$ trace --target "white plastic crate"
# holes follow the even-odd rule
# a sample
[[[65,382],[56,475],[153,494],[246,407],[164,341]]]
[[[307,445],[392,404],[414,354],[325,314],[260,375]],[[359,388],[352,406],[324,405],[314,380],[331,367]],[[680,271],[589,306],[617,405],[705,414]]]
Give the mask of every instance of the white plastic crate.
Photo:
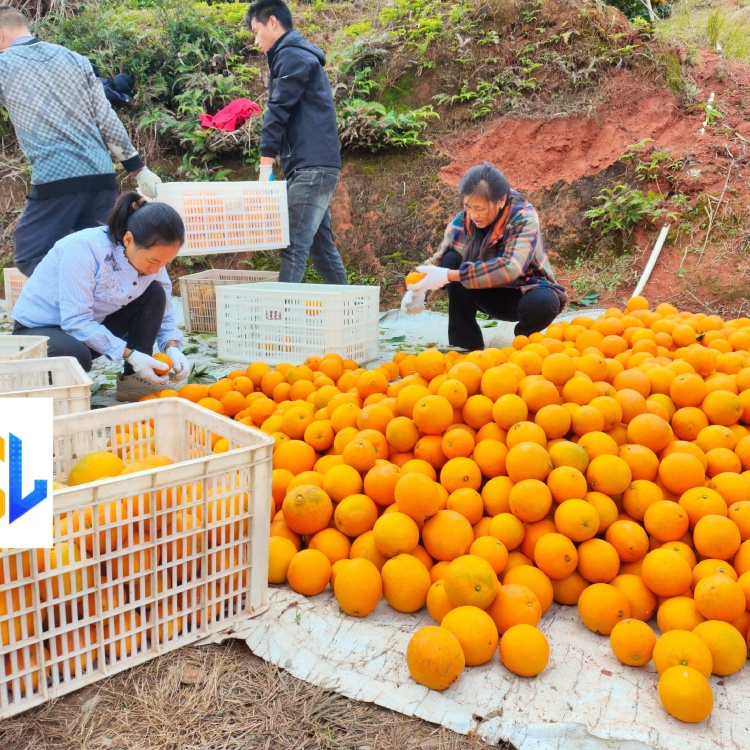
[[[15,360],[41,358],[46,358],[48,337],[46,336],[14,336],[0,336],[0,362],[4,361]]]
[[[279,272],[270,272],[243,270],[229,270],[214,269],[180,277],[180,294],[182,302],[184,319],[184,327],[186,332],[216,333],[216,300],[215,287],[221,285],[244,283],[254,283],[264,281],[278,281]]]
[[[6,306],[6,314],[8,318],[12,317],[12,311],[28,278],[16,268],[5,268],[3,272],[4,274],[4,287]]]
[[[54,470],[56,481],[63,481],[78,458],[95,450],[113,450],[137,460],[155,451],[175,459],[173,464],[56,491],[54,501],[55,550],[0,550],[0,718],[8,717],[227,628],[230,624],[261,612],[267,605],[267,575],[273,439],[259,431],[210,412],[183,399],[161,399],[54,419]],[[212,454],[212,444],[219,435],[229,440],[229,451]]]
[[[277,283],[256,283],[258,284],[224,286],[216,288],[218,356],[222,361],[248,363],[259,359],[269,363],[300,362],[310,356],[321,356],[329,352],[336,352],[359,363],[371,361],[378,356],[379,287]]]
[[[55,416],[84,412],[90,410],[90,396],[92,381],[74,357],[54,357],[48,358],[17,360],[0,362],[0,398],[9,398],[42,397],[53,398],[53,412]]]
[[[186,229],[186,240],[178,255],[185,256],[284,248],[289,245],[289,234],[286,181],[249,181],[224,183],[202,182],[165,183],[157,186],[157,200],[171,205],[182,216]]]

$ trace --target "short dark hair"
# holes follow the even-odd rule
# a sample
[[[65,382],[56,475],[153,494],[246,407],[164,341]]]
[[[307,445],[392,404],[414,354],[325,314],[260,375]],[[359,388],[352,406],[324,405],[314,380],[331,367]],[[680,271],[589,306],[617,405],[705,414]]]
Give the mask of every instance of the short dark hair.
[[[129,191],[120,196],[107,219],[108,235],[111,241],[121,244],[126,233],[130,230],[137,248],[148,248],[158,245],[168,245],[177,242],[182,245],[185,239],[185,229],[182,219],[175,209],[165,203],[145,201],[141,195],[134,191]]]
[[[509,182],[503,173],[488,161],[470,168],[461,179],[458,188],[459,197],[475,196],[480,197],[492,202],[498,202],[507,196],[510,191]]]
[[[257,20],[261,24],[266,25],[270,17],[274,16],[283,28],[287,31],[292,30],[294,26],[290,9],[283,0],[256,0],[249,4],[248,8],[243,20],[247,28],[251,28],[251,23],[253,19]]]
[[[9,29],[14,29],[18,28],[23,29],[29,29],[29,23],[27,18],[24,13],[17,9],[7,5],[0,5],[0,26]]]

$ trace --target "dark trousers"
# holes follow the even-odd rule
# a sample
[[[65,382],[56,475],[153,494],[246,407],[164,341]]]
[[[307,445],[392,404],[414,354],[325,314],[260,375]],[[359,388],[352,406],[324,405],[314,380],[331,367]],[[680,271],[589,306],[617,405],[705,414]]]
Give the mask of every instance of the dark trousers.
[[[339,169],[320,167],[297,169],[288,179],[288,192],[287,196],[289,217],[290,245],[281,252],[280,282],[301,283],[309,257],[325,284],[347,285],[346,271],[333,239],[330,204],[339,179]]]
[[[484,349],[484,342],[481,329],[476,319],[477,312],[482,311],[494,319],[506,321],[518,321],[514,331],[515,335],[527,335],[545,329],[560,312],[561,306],[560,300],[552,289],[542,287],[523,293],[519,289],[504,287],[485,289],[470,289],[457,282],[448,284],[449,307],[448,336],[450,345],[471,350]],[[443,257],[441,266],[446,268],[457,270],[463,261],[458,251],[449,250]]]
[[[117,190],[105,190],[103,191],[87,191],[41,199],[28,199],[23,213],[16,227],[14,236],[15,246],[15,265],[25,276],[30,276],[41,261],[57,241],[73,232],[102,225],[116,202]]]
[[[107,316],[101,323],[112,333],[125,341],[128,348],[151,355],[163,320],[166,303],[166,295],[163,287],[155,280],[146,289],[143,294],[119,310]],[[60,326],[47,326],[27,328],[16,322],[13,331],[14,335],[39,335],[48,337],[48,357],[67,356],[75,357],[86,372],[91,371],[92,361],[102,355],[62,330]],[[132,374],[132,367],[125,362],[124,375]]]

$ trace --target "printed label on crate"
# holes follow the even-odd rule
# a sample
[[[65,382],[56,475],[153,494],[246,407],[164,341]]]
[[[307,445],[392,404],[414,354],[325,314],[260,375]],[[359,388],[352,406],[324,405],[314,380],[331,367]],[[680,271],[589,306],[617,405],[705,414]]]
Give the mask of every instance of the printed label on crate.
[[[284,319],[284,314],[282,309],[276,308],[266,308],[264,316],[265,320],[272,321],[280,321]]]
[[[3,400],[0,410],[0,548],[51,548],[53,544],[53,398],[9,398]]]

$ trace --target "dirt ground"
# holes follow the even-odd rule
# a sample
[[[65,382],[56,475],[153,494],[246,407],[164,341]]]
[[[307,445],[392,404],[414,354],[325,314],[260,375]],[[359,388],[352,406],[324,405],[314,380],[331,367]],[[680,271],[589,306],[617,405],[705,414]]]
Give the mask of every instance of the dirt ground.
[[[355,702],[296,679],[251,654],[243,642],[231,641],[221,645],[191,646],[105,680],[50,703],[0,723],[0,747],[4,750],[342,750],[477,750],[490,747],[476,738],[462,736],[440,727],[366,703]],[[514,750],[510,744],[499,746],[505,750]]]
[[[672,220],[669,236],[643,294],[657,302],[670,302],[685,310],[716,313],[730,317],[746,315],[748,302],[746,292],[750,263],[747,256],[750,193],[750,126],[746,112],[750,82],[750,66],[726,61],[715,52],[701,48],[690,70],[698,103],[708,101],[711,95],[720,116],[715,124],[704,127],[705,111],[701,106],[683,107],[668,87],[641,80],[625,70],[612,76],[602,100],[588,113],[541,119],[504,117],[435,144],[451,161],[438,174],[449,185],[455,188],[465,169],[483,159],[499,166],[508,176],[512,185],[526,193],[539,211],[550,254],[554,259],[558,247],[564,246],[586,231],[582,208],[618,168],[618,162],[629,146],[650,138],[652,151],[667,150],[672,161],[682,160],[670,190],[686,195],[698,208],[698,216],[690,224],[680,216]],[[624,304],[641,274],[662,224],[638,227],[636,234],[637,251],[632,258],[633,280],[612,293],[602,288],[599,305]],[[560,279],[569,289],[581,272],[581,267],[557,261]],[[666,193],[667,184],[658,181],[648,189]]]

